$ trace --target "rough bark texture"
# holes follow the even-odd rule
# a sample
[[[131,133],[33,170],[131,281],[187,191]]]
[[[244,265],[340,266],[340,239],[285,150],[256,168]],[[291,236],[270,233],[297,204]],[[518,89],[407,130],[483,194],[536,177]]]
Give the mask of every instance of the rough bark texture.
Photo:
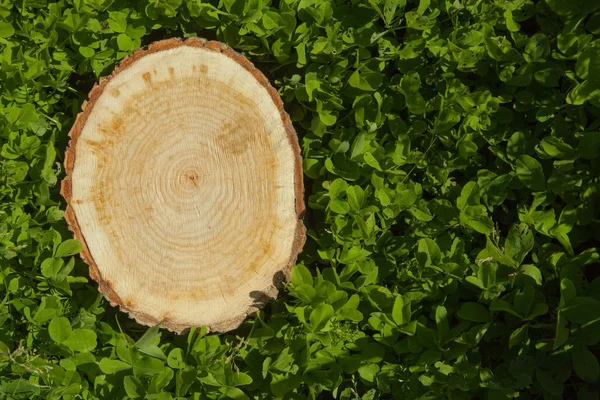
[[[123,60],[111,75],[100,80],[89,93],[89,100],[82,105],[82,111],[78,116],[69,134],[71,139],[64,160],[67,175],[62,183],[61,193],[67,202],[66,219],[73,234],[83,244],[82,258],[89,266],[90,275],[99,285],[99,291],[103,293],[112,306],[117,306],[141,324],[152,326],[161,323],[169,330],[180,333],[192,326],[206,325],[211,331],[223,332],[236,328],[244,321],[247,316],[263,306],[270,299],[276,297],[283,281],[289,279],[291,270],[305,242],[305,228],[301,220],[304,212],[302,170],[299,144],[294,128],[278,94],[261,72],[255,68],[251,62],[222,43],[194,38],[184,40],[172,39],[156,42],[144,50],[139,50]],[[224,294],[225,307],[222,315],[227,317],[216,321],[187,320],[164,313],[157,315],[152,312],[140,311],[135,297],[123,298],[119,292],[118,283],[106,278],[103,273],[106,267],[98,264],[93,254],[96,249],[91,248],[83,231],[92,232],[96,229],[102,229],[102,221],[98,221],[98,226],[86,227],[81,225],[75,205],[87,201],[73,198],[74,186],[79,182],[73,179],[78,165],[78,143],[97,102],[105,93],[111,81],[120,74],[136,65],[138,61],[152,54],[178,48],[183,46],[198,48],[220,54],[234,61],[248,71],[267,92],[278,111],[286,134],[288,143],[293,153],[293,180],[295,224],[288,258],[266,282],[264,287],[257,287],[254,291],[245,294],[254,299],[250,304],[233,305],[229,306]],[[185,299],[180,302],[174,301],[182,307],[195,307],[194,299]],[[243,266],[232,265],[233,272],[228,278],[244,280],[245,276],[236,276],[235,269]],[[144,74],[144,78],[150,86],[154,83],[150,74]],[[193,170],[188,177],[195,185],[194,178],[200,179]],[[169,296],[169,293],[156,293],[157,296]],[[125,275],[129,266],[122,265]],[[199,74],[205,72],[200,64]],[[169,67],[169,73],[173,78],[173,71]],[[104,148],[97,151],[108,151]],[[136,232],[142,236],[144,232]],[[175,285],[172,290],[178,290]]]

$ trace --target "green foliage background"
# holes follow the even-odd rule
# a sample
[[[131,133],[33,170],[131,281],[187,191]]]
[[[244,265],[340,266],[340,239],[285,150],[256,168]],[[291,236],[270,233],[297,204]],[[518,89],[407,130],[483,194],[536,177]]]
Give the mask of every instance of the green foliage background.
[[[0,0],[0,399],[316,399],[599,399],[600,282],[598,268],[600,165],[600,2],[593,0],[228,0],[212,1],[196,0]],[[307,193],[309,239],[288,291],[236,331],[226,335],[210,335],[198,328],[183,336],[141,327],[110,307],[98,293],[79,257],[80,244],[71,239],[63,218],[64,201],[58,193],[68,129],[93,83],[133,50],[160,38],[197,36],[224,41],[259,66],[278,89],[301,137]]]

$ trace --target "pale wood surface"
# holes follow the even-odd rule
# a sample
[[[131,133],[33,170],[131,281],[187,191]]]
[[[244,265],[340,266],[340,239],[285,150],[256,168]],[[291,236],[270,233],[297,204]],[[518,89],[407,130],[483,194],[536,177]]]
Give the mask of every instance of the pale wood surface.
[[[139,55],[104,83],[102,93],[91,100],[85,122],[73,127],[77,140],[71,144],[74,159],[69,176],[70,184],[69,202],[75,230],[86,243],[88,262],[95,263],[102,291],[112,291],[107,297],[141,322],[151,325],[163,321],[175,332],[191,326],[207,326],[220,331],[234,328],[268,296],[275,296],[274,278],[278,274],[287,275],[304,241],[304,229],[301,223],[298,196],[302,197],[297,140],[280,102],[254,75],[258,73],[235,59],[236,53],[224,54],[196,41],[183,45],[179,44]]]

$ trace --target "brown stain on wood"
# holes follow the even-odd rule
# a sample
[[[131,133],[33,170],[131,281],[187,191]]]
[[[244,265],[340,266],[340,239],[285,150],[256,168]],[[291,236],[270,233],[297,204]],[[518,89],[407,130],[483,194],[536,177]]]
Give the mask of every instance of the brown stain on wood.
[[[168,70],[170,78],[173,79],[175,78],[175,72],[173,67],[168,67]]]
[[[123,298],[125,307],[126,307],[131,310],[135,308],[135,303],[133,299],[128,297],[124,299]]]
[[[241,115],[232,122],[228,121],[223,123],[220,128],[220,132],[215,136],[215,142],[220,150],[227,154],[239,155],[245,152],[253,144],[256,139],[252,134],[248,127],[254,126],[258,126],[257,122],[251,117],[247,115]]]
[[[119,89],[117,88],[112,88],[110,92],[113,97],[119,97],[121,93]]]
[[[208,72],[208,66],[204,64],[200,64],[199,66],[193,65],[192,66],[192,71],[194,71],[195,72],[199,70],[200,73],[204,73],[204,74]]]
[[[124,131],[125,121],[122,115],[116,115],[109,123],[107,127],[107,128],[102,130],[103,132],[108,133],[113,137],[122,135]]]
[[[85,140],[85,142],[93,151],[97,153],[101,153],[105,151],[107,146],[107,143],[97,141],[87,139],[89,140]]]
[[[142,73],[142,77],[147,84],[151,86],[152,86],[153,83],[151,74],[148,72],[147,72],[143,74]]]
[[[198,301],[205,301],[207,300],[205,291],[198,288],[194,289],[196,290],[192,290],[187,293],[186,294],[186,295],[191,296],[193,300]]]
[[[273,250],[272,241],[267,241],[263,248],[262,249],[262,255],[266,257],[270,257],[272,254]]]
[[[98,177],[100,183],[104,186],[103,189],[95,190],[92,198],[92,202],[97,213],[100,224],[104,226],[108,229],[110,229],[110,225],[113,219],[112,214],[110,211],[111,206],[111,202],[112,196],[108,192],[111,190],[107,184],[106,186],[107,180],[106,174],[103,174]]]
[[[255,273],[261,275],[261,270],[264,265],[272,263],[274,260],[273,248],[272,243],[276,229],[271,226],[269,230],[261,229],[258,241],[259,244],[256,250],[257,257],[246,267],[239,272],[243,275],[250,276]],[[277,217],[271,209],[269,220],[276,220]],[[248,261],[246,260],[240,260],[240,265]]]
[[[112,172],[103,167],[106,165],[112,165],[115,155],[114,147],[123,139],[126,129],[127,123],[126,119],[133,114],[126,109],[120,114],[116,115],[110,120],[99,126],[98,130],[102,135],[101,140],[85,140],[85,142],[97,155],[97,169],[100,173],[97,177],[97,186],[93,193],[91,200],[97,213],[100,224],[106,227],[107,234],[114,235],[113,216],[112,210],[114,196],[113,189],[114,189],[110,183],[113,179]]]
[[[251,271],[255,271],[253,272],[259,273],[260,269],[259,266],[262,264],[258,261],[260,260],[254,260],[248,267],[248,269]]]

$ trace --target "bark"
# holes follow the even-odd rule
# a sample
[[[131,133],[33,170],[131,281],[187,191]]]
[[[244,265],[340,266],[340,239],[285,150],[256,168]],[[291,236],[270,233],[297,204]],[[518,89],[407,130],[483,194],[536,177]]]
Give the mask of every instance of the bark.
[[[168,329],[180,333],[192,326],[206,326],[212,331],[227,331],[235,328],[270,299],[276,297],[283,281],[287,280],[305,239],[302,169],[298,139],[280,98],[263,74],[245,58],[222,43],[194,38],[183,41],[173,39],[157,42],[123,60],[113,73],[95,85],[69,133],[71,139],[65,155],[66,177],[63,181],[61,193],[67,202],[66,219],[73,234],[83,245],[82,257],[90,268],[90,274],[112,306],[117,306],[140,323],[151,326],[161,323]]]

